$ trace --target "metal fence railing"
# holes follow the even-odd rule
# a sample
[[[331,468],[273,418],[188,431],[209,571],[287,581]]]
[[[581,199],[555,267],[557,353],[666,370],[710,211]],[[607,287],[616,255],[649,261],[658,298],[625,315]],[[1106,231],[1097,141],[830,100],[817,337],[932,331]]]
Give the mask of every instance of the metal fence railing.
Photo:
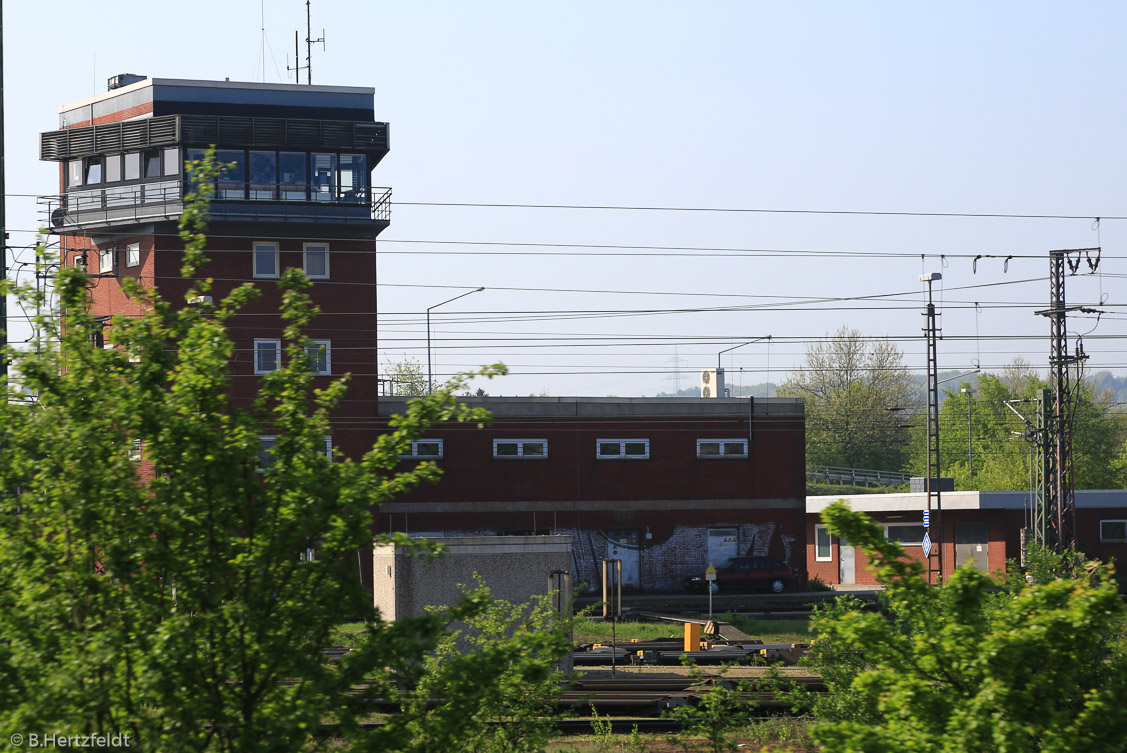
[[[908,483],[911,477],[910,473],[869,469],[813,465],[807,465],[806,470],[806,477],[808,481],[824,481],[841,485],[868,486],[897,485]]]
[[[273,190],[268,197],[264,192],[248,192],[247,183],[237,191],[223,184],[212,202],[212,216],[234,219],[343,222],[390,221],[392,189],[375,187],[337,196],[300,190],[290,192]],[[184,190],[179,179],[78,191],[38,197],[38,202],[47,224],[54,230],[170,219],[182,213]]]

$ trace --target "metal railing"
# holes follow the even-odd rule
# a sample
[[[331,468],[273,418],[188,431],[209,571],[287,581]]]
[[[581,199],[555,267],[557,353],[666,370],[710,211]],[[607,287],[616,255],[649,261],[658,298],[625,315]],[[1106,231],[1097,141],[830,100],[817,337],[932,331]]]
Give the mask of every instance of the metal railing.
[[[881,485],[898,485],[908,483],[911,477],[911,473],[878,470],[828,466],[808,465],[806,469],[806,477],[808,481],[821,481],[834,482],[840,485],[866,486]]]
[[[211,214],[217,218],[260,221],[361,222],[390,222],[391,188],[371,188],[336,194],[322,190],[322,186],[299,185],[267,188],[248,183],[223,182],[212,201]],[[184,206],[184,187],[180,179],[79,191],[38,197],[38,203],[49,227],[55,230],[146,222],[175,218],[182,213]]]

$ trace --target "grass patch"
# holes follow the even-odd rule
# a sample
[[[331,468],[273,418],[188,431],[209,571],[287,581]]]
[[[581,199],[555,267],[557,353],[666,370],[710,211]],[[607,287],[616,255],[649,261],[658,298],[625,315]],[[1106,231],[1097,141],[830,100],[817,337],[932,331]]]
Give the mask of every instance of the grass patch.
[[[766,643],[808,643],[810,639],[809,619],[773,620],[754,619],[737,615],[717,615],[717,619],[729,622],[745,633]],[[683,635],[682,623],[662,623],[618,622],[615,635],[618,642],[628,642],[633,639],[648,640],[667,638],[681,639]],[[576,643],[609,643],[611,639],[611,623],[579,616],[575,621],[574,634]]]
[[[352,623],[344,623],[335,627],[330,634],[330,644],[336,646],[341,646],[347,648],[356,648],[359,641],[359,637],[367,627],[364,622],[354,622]]]
[[[619,622],[614,630],[617,641],[650,640],[666,638],[681,638],[684,630],[679,623],[661,623]],[[588,617],[580,616],[575,619],[574,626],[575,642],[582,643],[608,642],[611,640],[612,626],[609,621],[595,620]]]
[[[801,618],[781,620],[774,620],[756,619],[739,615],[724,615],[723,619],[753,638],[761,640],[765,643],[809,643],[811,635],[810,630],[810,622],[808,618]]]

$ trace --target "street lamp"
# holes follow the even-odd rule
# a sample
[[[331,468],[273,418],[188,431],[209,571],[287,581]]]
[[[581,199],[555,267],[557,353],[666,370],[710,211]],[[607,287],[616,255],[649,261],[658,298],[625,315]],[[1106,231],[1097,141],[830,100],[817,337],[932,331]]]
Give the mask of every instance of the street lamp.
[[[974,388],[961,388],[960,392],[967,395],[968,403],[968,459],[969,475],[973,480],[973,430],[972,417]]]
[[[773,336],[767,335],[729,348],[719,352],[717,358],[717,386],[718,392],[722,390],[721,386],[719,382],[722,372],[721,361],[721,357],[723,354],[742,347],[764,340],[770,340]],[[717,394],[717,397],[722,397],[722,394]]]
[[[431,310],[438,307],[474,293],[483,291],[485,287],[479,287],[434,305],[426,309],[427,343],[428,371],[428,394],[433,394],[433,379],[432,368],[431,345],[431,337],[430,314]]]

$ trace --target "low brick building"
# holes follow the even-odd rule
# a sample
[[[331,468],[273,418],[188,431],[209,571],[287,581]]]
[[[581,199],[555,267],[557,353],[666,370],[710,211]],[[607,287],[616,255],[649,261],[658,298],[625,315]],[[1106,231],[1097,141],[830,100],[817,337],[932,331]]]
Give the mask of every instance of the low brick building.
[[[942,535],[938,536],[938,516],[932,510],[930,536],[942,542],[944,570],[948,575],[959,565],[970,562],[984,571],[1003,571],[1008,560],[1021,561],[1021,531],[1030,525],[1030,495],[1023,491],[962,491],[942,493]],[[816,576],[828,584],[876,584],[864,555],[848,543],[830,535],[821,521],[821,512],[832,502],[843,500],[853,509],[866,513],[885,526],[886,535],[904,545],[908,556],[924,561],[921,543],[924,532],[922,513],[927,507],[927,495],[923,493],[812,496],[807,498],[806,535],[806,567],[811,577]],[[1127,490],[1080,490],[1075,493],[1078,548],[1090,556],[1106,561],[1127,556]],[[935,548],[931,555],[933,567],[937,568],[938,552]]]
[[[608,557],[623,560],[623,585],[648,590],[680,589],[684,577],[726,558],[749,553],[772,556],[801,571],[804,565],[804,413],[801,399],[595,398],[486,398],[467,398],[465,402],[491,410],[494,422],[483,430],[468,424],[440,425],[415,445],[406,461],[432,459],[444,470],[444,477],[380,508],[377,529],[430,537],[485,535],[569,534],[572,540],[572,571],[575,582],[598,583],[600,562]],[[402,412],[408,398],[380,397],[380,419]]]

